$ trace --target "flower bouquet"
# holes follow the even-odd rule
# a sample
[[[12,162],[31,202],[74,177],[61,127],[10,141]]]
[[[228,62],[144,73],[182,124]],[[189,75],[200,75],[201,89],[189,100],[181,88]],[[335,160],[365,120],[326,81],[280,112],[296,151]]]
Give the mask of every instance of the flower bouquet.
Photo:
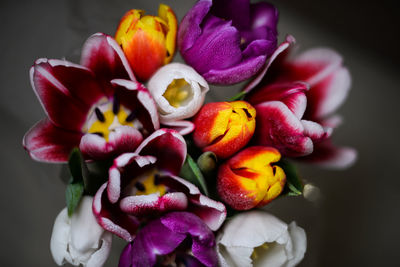
[[[333,50],[321,48],[313,49],[297,54],[292,51],[296,40],[290,35],[278,45],[278,10],[267,2],[251,3],[247,0],[200,0],[187,13],[179,24],[173,11],[168,5],[160,4],[157,16],[147,15],[141,10],[131,9],[122,18],[113,37],[101,32],[89,37],[83,46],[80,65],[63,60],[41,58],[36,61],[30,71],[31,85],[47,115],[24,135],[23,145],[34,160],[52,163],[67,163],[70,176],[66,189],[66,206],[55,220],[50,246],[54,260],[59,265],[68,262],[77,266],[103,266],[110,253],[113,235],[126,240],[127,244],[120,256],[119,266],[294,266],[300,262],[306,252],[306,233],[294,222],[286,224],[263,208],[276,198],[290,196],[310,196],[319,189],[303,182],[297,173],[295,162],[305,162],[332,168],[345,168],[354,162],[357,154],[352,148],[334,146],[331,140],[332,131],[340,124],[340,117],[333,114],[346,98],[351,82],[349,72],[342,64],[342,57]],[[244,82],[241,92],[233,92],[230,99],[205,103],[206,93],[215,89],[209,85],[228,85]],[[172,62],[177,47],[186,64]]]

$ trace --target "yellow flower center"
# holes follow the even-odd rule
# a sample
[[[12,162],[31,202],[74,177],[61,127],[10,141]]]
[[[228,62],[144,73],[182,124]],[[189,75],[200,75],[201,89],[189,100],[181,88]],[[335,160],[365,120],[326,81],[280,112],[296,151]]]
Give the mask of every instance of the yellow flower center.
[[[132,181],[132,185],[127,188],[131,188],[128,192],[124,192],[128,195],[143,195],[156,194],[160,196],[164,195],[167,191],[167,187],[159,182],[159,176],[158,172],[156,168],[155,168],[151,170],[150,170],[139,176],[139,177]]]
[[[135,112],[131,112],[123,106],[119,104],[117,100],[113,100],[113,102],[109,101],[103,101],[103,104],[96,105],[96,107],[89,114],[87,122],[81,131],[89,133],[96,134],[102,137],[107,141],[109,141],[109,134],[113,131],[118,127],[123,125],[128,126],[134,127],[138,129],[142,129],[142,124],[137,120]]]
[[[191,88],[189,84],[184,80],[186,79],[174,79],[169,85],[163,95],[164,98],[168,101],[170,105],[176,108],[177,108],[186,104],[190,101],[191,94]]]
[[[257,260],[260,256],[261,255],[265,253],[270,247],[267,243],[265,243],[260,246],[254,248],[252,255],[251,253],[251,258],[253,261]]]

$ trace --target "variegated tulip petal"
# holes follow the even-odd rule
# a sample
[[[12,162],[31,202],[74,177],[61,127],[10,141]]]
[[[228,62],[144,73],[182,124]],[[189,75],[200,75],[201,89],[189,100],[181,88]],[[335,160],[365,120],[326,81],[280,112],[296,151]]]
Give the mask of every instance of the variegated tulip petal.
[[[128,79],[136,82],[136,80],[127,60],[121,48],[118,44],[112,37],[102,33],[96,33],[87,39],[83,47],[81,55],[81,65],[82,65],[92,70],[95,74],[97,79],[101,81],[104,85],[106,95],[111,96],[112,94],[112,89],[108,84],[111,79]]]
[[[311,138],[305,134],[305,130],[303,125],[300,121],[289,109],[285,104],[279,101],[270,101],[255,106],[258,115],[256,118],[257,127],[254,136],[256,143],[262,145],[272,146],[276,148],[285,156],[294,157],[304,156],[310,154],[313,150],[313,144]]]
[[[30,77],[32,86],[43,107],[49,118],[55,125],[65,129],[76,131],[81,131],[82,127],[87,119],[87,114],[90,109],[92,104],[96,103],[104,94],[100,85],[95,80],[93,73],[88,69],[79,65],[74,64],[67,61],[51,59],[38,59],[30,71]]]
[[[128,126],[119,126],[109,133],[109,140],[107,141],[102,137],[95,134],[85,134],[82,138],[79,147],[85,157],[90,159],[101,160],[109,158],[114,155],[119,155],[126,152],[133,152],[139,145],[143,139],[142,134],[136,129],[132,127]]]
[[[315,122],[306,120],[301,120],[301,122],[304,128],[304,134],[309,137],[314,141],[312,142],[320,142],[329,138],[332,132],[332,128],[326,128]]]
[[[327,140],[316,144],[314,148],[314,152],[310,155],[303,158],[298,158],[301,160],[310,163],[318,165],[322,167],[333,169],[344,169],[349,167],[354,164],[357,158],[357,152],[355,149],[348,147],[337,147],[332,144],[331,140]]]
[[[195,127],[195,125],[190,121],[184,120],[180,120],[178,121],[164,122],[163,125],[168,126],[166,127],[175,130],[180,134],[182,135],[186,135],[191,133],[194,131]]]
[[[284,103],[295,115],[300,120],[303,116],[307,106],[307,102],[306,93],[309,89],[309,85],[303,82],[283,82],[281,83],[275,83],[269,84],[257,90],[254,90],[244,99],[253,105],[268,101],[280,101]]]
[[[122,105],[135,112],[135,116],[140,122],[143,126],[146,131],[152,132],[160,128],[159,116],[157,110],[156,104],[154,100],[147,89],[140,83],[121,79],[115,79],[110,81],[114,87],[115,93],[119,100]]]
[[[136,153],[143,155],[148,155],[153,156],[157,158],[157,167],[162,170],[170,172],[172,174],[178,174],[184,162],[186,155],[187,150],[186,143],[182,136],[173,130],[167,129],[161,129],[156,131],[144,140],[138,148],[137,147]]]
[[[160,119],[162,123],[185,119],[194,116],[201,107],[204,101],[205,95],[209,89],[209,86],[202,76],[197,73],[194,69],[189,66],[179,63],[171,63],[160,68],[151,78],[148,83],[148,88],[157,104],[160,115]],[[183,84],[178,87],[171,88],[172,84],[184,80]],[[170,100],[166,95],[172,90],[177,91],[170,95]]]
[[[95,216],[98,223],[106,230],[124,239],[129,242],[132,241],[140,224],[137,218],[125,213],[120,210],[118,204],[111,204],[108,199],[106,190],[107,182],[100,187],[95,196],[93,202],[93,212]]]
[[[47,119],[43,119],[31,128],[25,135],[23,139],[23,145],[33,159],[45,162],[63,162],[67,161],[71,150],[79,145],[82,135],[81,133],[64,130],[55,126]]]

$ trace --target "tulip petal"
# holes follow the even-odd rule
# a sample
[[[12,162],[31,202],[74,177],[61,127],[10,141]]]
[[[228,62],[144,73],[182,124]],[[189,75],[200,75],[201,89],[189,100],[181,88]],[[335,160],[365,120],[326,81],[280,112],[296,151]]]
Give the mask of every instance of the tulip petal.
[[[218,230],[224,221],[226,217],[226,210],[225,206],[221,203],[202,195],[198,188],[189,182],[181,178],[176,176],[172,176],[168,175],[163,177],[163,183],[169,187],[174,189],[179,192],[183,192],[187,195],[190,205],[189,210],[201,218],[207,225],[210,229],[214,231]]]
[[[267,28],[273,31],[276,31],[278,20],[278,12],[277,8],[273,5],[269,3],[265,2],[260,2],[258,3],[254,3],[250,4],[250,12],[251,22],[252,28]]]
[[[103,265],[107,259],[110,252],[111,251],[112,235],[110,232],[105,231],[101,239],[101,244],[99,249],[94,252],[88,261],[86,265],[86,267],[99,267],[103,266]]]
[[[215,16],[219,17],[227,21],[231,21],[236,28],[241,29],[246,29],[250,27],[250,7],[249,0],[217,0],[219,1],[214,1],[211,9],[211,13]]]
[[[279,45],[264,65],[264,67],[260,69],[257,75],[247,84],[243,90],[243,91],[247,93],[249,92],[259,84],[264,77],[266,75],[267,71],[271,65],[280,54],[285,52],[285,50],[295,43],[295,40],[293,36],[289,35],[285,38],[287,39]]]
[[[157,194],[143,195],[135,196],[131,196],[123,198],[120,203],[120,207],[122,211],[138,217],[148,215],[160,214],[165,212],[183,210],[187,209],[188,203],[187,197],[184,193],[180,192],[175,192],[171,193],[168,193],[162,196],[158,196]]]
[[[198,1],[188,12],[184,17],[181,22],[179,26],[178,33],[178,45],[181,52],[183,54],[192,47],[195,43],[198,37],[202,34],[202,30],[200,26],[203,20],[209,11],[212,5],[212,0],[206,0],[204,1]]]
[[[61,129],[55,126],[47,119],[43,119],[31,128],[25,135],[23,139],[23,146],[29,153],[32,158],[38,161],[49,162],[67,162],[69,155],[73,148],[78,146],[81,138],[82,134]]]
[[[171,129],[172,129],[176,131],[181,135],[186,135],[192,133],[194,130],[195,126],[191,121],[183,120],[178,120],[180,121],[164,122],[163,125],[164,125]]]
[[[242,58],[241,51],[239,46],[240,42],[240,35],[236,28],[232,26],[230,21],[225,21],[209,14],[205,19],[204,26],[201,34],[191,48],[186,51],[181,51],[183,57],[188,64],[192,66],[209,82],[210,70],[216,70],[214,71],[223,70],[235,66],[241,62]],[[220,45],[222,41],[224,45]],[[195,54],[191,52],[195,50]]]
[[[295,223],[294,221],[289,224],[288,228],[289,234],[291,238],[293,247],[293,251],[295,251],[293,258],[289,259],[287,266],[289,267],[294,266],[296,266],[303,258],[306,251],[307,245],[307,239],[306,234],[303,228],[297,226],[296,221]]]
[[[79,145],[80,149],[85,157],[90,159],[101,160],[109,158],[116,155],[119,155],[126,152],[133,152],[139,145],[143,139],[142,134],[136,129],[132,127],[128,126],[119,126],[110,132],[108,142],[102,137],[95,134],[85,134],[82,138]]]
[[[357,158],[357,152],[355,149],[348,147],[335,147],[329,139],[325,141],[318,143],[315,145],[313,153],[303,158],[299,158],[299,160],[314,164],[323,167],[333,169],[344,169],[348,168],[353,165]]]
[[[97,33],[90,36],[85,43],[82,50],[81,63],[84,66],[90,69],[95,73],[96,77],[102,81],[105,86],[106,95],[111,96],[113,92],[111,87],[106,85],[110,80],[119,78],[120,79],[128,79],[136,82],[136,80],[127,60],[121,48],[112,37],[102,33]]]
[[[254,135],[255,143],[261,145],[273,146],[279,150],[284,156],[294,157],[309,155],[313,150],[313,144],[311,138],[305,135],[303,125],[300,121],[289,109],[285,104],[279,101],[269,101],[255,106],[258,115],[256,118],[256,124],[257,126]]]
[[[128,214],[121,212],[117,204],[115,205],[111,204],[108,200],[106,192],[107,182],[100,187],[95,196],[93,202],[93,212],[95,216],[98,223],[106,230],[124,239],[130,243],[133,239],[140,224],[138,219]]]
[[[257,73],[261,69],[265,62],[266,56],[262,55],[254,58],[250,58],[241,62],[237,64],[232,67],[224,69],[212,69],[206,73],[203,74],[203,76],[209,83],[225,85],[236,83],[247,79],[251,77]]]
[[[172,174],[178,174],[184,162],[186,155],[187,150],[186,143],[182,136],[177,133],[176,131],[168,129],[161,129],[156,131],[144,140],[138,148],[137,147],[136,153],[143,155],[149,155],[157,157],[157,167],[162,170],[168,171]]]
[[[128,184],[137,176],[143,173],[151,167],[153,167],[155,162],[156,162],[156,158],[152,156],[141,156],[136,153],[126,153],[121,155],[114,160],[114,164],[109,170],[109,177],[107,190],[108,194],[108,198],[111,203],[115,203],[120,199],[121,190]]]
[[[245,100],[254,105],[264,102],[269,101],[280,101],[284,103],[295,115],[300,120],[303,116],[307,106],[307,99],[305,94],[309,89],[309,85],[303,82],[282,82],[280,83],[273,83],[258,89],[252,91],[247,95]]]
[[[51,121],[57,126],[71,130],[80,131],[86,120],[91,105],[99,100],[104,95],[100,86],[95,80],[92,72],[84,67],[66,61],[50,59],[38,59],[30,71],[30,77],[32,86],[46,113]]]
[[[168,31],[165,38],[166,38],[165,42],[167,53],[167,55],[164,61],[164,64],[168,64],[173,58],[175,51],[178,22],[175,14],[172,9],[168,6],[164,4],[160,4],[158,11],[159,17],[165,21],[168,26]]]
[[[332,128],[325,128],[323,127],[319,124],[315,122],[306,120],[301,120],[301,122],[304,128],[304,134],[309,137],[315,142],[319,142],[324,140],[331,136],[332,131]]]
[[[135,112],[138,119],[143,125],[144,128],[149,132],[159,129],[160,125],[158,113],[156,104],[154,100],[149,92],[141,83],[120,79],[115,79],[110,82],[115,86],[115,91],[118,98],[121,104]]]
[[[59,214],[56,219],[53,227],[52,238],[51,236],[50,247],[51,253],[55,262],[60,266],[64,264],[65,261],[64,258],[67,258],[68,262],[72,260],[67,252],[68,245],[69,233],[71,227],[70,224],[70,220],[67,212],[67,208],[64,208]]]

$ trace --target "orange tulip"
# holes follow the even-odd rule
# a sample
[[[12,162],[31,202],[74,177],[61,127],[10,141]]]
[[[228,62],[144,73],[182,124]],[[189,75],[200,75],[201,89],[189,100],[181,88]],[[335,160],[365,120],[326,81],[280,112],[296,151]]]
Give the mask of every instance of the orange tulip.
[[[203,106],[202,108],[194,119],[195,129],[193,136],[195,144],[204,151],[210,151],[216,154],[220,158],[228,158],[246,145],[253,135],[255,128],[255,121],[256,111],[250,104],[244,101],[236,101],[234,102],[221,102],[209,103]]]
[[[177,28],[177,20],[175,14],[169,6],[160,3],[158,12],[158,16],[145,15],[144,10],[131,10],[126,13],[121,20],[116,33],[115,38],[118,43],[122,48],[134,73],[140,81],[147,81],[157,69],[171,61],[175,52]]]
[[[282,168],[272,164],[279,161],[281,157],[279,151],[274,148],[258,146],[253,146],[245,149],[220,166],[217,179],[217,189],[220,196],[223,201],[236,210],[247,210],[256,207],[264,206],[281,194],[286,181],[286,176]]]

